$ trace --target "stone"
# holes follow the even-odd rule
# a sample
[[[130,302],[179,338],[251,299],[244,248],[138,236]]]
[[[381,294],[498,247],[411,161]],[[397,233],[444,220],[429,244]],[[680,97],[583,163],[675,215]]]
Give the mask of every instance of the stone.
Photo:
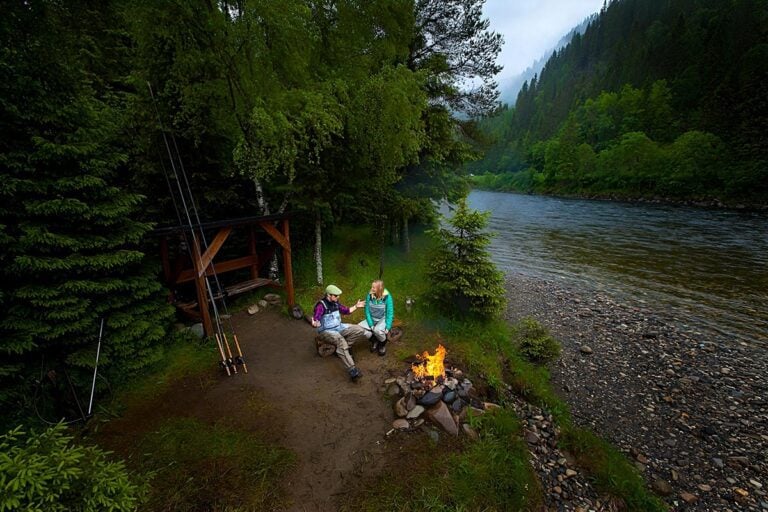
[[[465,423],[461,425],[463,431],[467,436],[468,437],[474,441],[479,440],[479,435],[469,424]]]
[[[268,302],[265,300],[262,299],[258,301],[257,302],[258,307],[263,309],[267,307],[268,306]]]
[[[422,418],[418,418],[413,424],[413,428],[417,428],[424,424],[425,422],[426,421]]]
[[[525,436],[526,442],[530,444],[535,445],[540,443],[540,439],[539,435],[534,432],[530,431],[527,431]]]
[[[196,323],[189,327],[189,332],[196,336],[197,337],[202,339],[205,335],[205,333],[204,328],[202,323]]]
[[[424,406],[416,405],[413,409],[407,412],[406,418],[409,419],[415,419],[419,417],[425,410]]]
[[[397,382],[397,378],[393,377],[385,380],[384,383],[385,384],[387,385],[392,384]]]
[[[660,478],[658,478],[653,481],[652,487],[654,491],[663,496],[670,496],[673,492],[673,487],[667,482]]]
[[[396,419],[392,424],[393,428],[400,430],[404,430],[410,428],[410,425],[408,421],[404,419]]]
[[[451,403],[456,399],[457,395],[458,394],[454,391],[452,390],[448,390],[443,396],[442,400],[447,403]]]
[[[428,407],[436,404],[441,401],[443,394],[443,386],[436,386],[419,399],[418,404]]]
[[[458,436],[458,426],[445,403],[439,400],[435,405],[428,410],[426,414],[431,421],[442,428],[449,434],[454,436]]]
[[[707,484],[699,484],[698,487],[702,492],[710,492],[711,490],[711,486]]]
[[[593,349],[590,347],[586,345],[582,345],[580,348],[580,351],[582,354],[589,355],[593,353]]]
[[[267,302],[272,305],[278,305],[282,303],[282,299],[279,294],[269,293],[264,295],[263,299]]]
[[[408,410],[406,408],[405,398],[403,397],[396,401],[394,405],[394,411],[395,415],[401,418],[406,416],[408,414]]]
[[[396,384],[393,383],[388,386],[386,391],[387,395],[392,396],[400,396],[401,392],[401,391],[400,387]]]
[[[253,315],[259,312],[260,309],[258,305],[256,304],[252,304],[254,305],[249,306],[247,310],[247,311],[249,315]]]
[[[686,503],[690,504],[695,503],[698,499],[698,497],[690,493],[686,492],[682,492],[681,491],[680,496]]]
[[[451,408],[454,413],[460,413],[463,409],[465,404],[464,403],[461,399],[457,399],[451,404]]]
[[[567,469],[565,473],[565,477],[568,478],[575,476],[579,473],[578,472],[572,469]]]
[[[759,482],[753,479],[750,479],[749,482],[751,485],[757,489],[761,489],[762,488],[762,484]]]
[[[640,453],[638,453],[638,455],[636,457],[637,461],[643,464],[648,464],[648,460],[646,456]]]
[[[432,429],[427,429],[427,433],[429,437],[434,444],[437,444],[439,441],[439,434],[436,430]]]
[[[497,404],[489,402],[484,402],[483,405],[485,410],[494,410],[501,409],[501,406]]]
[[[407,398],[406,405],[406,409],[409,411],[413,410],[416,405],[416,397],[412,395],[414,394],[409,394]]]
[[[714,465],[718,468],[724,468],[724,463],[722,459],[718,458],[714,457],[716,458],[712,458],[712,461]]]

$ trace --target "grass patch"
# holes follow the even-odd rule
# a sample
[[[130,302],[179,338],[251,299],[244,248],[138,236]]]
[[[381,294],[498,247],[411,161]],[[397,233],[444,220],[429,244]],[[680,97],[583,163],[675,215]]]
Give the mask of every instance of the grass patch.
[[[279,509],[285,504],[281,502],[280,482],[283,476],[295,463],[293,454],[286,450],[260,442],[251,434],[218,424],[211,426],[192,418],[173,418],[164,423],[158,430],[147,434],[142,441],[141,465],[153,475],[147,507],[153,510],[198,511],[262,511]]]
[[[441,512],[472,511],[527,511],[540,510],[542,503],[542,494],[537,478],[528,461],[528,451],[525,443],[521,438],[521,424],[512,411],[499,410],[494,413],[481,416],[475,421],[482,438],[476,442],[466,443],[460,453],[445,453],[445,449],[427,444],[418,454],[414,453],[416,469],[410,468],[406,476],[401,472],[391,472],[380,484],[378,489],[362,493],[341,509],[346,511],[391,512],[413,512],[418,511]]]

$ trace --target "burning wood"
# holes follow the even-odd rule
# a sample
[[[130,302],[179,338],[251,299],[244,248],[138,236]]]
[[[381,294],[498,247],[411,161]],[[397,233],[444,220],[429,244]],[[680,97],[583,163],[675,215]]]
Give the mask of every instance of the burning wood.
[[[416,379],[425,380],[433,380],[437,381],[440,378],[445,379],[445,375],[444,358],[448,351],[439,343],[434,355],[430,355],[426,350],[422,355],[417,356],[421,362],[412,364],[412,370]]]

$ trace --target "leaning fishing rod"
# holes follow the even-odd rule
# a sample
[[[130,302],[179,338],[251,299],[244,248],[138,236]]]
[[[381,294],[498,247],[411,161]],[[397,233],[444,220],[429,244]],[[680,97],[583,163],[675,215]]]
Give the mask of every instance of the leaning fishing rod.
[[[171,132],[171,138],[175,151],[175,156],[178,161],[180,173],[177,171],[173,152],[168,141],[151,84],[147,82],[148,87],[162,135],[187,222],[195,247],[200,247],[187,203],[187,194],[200,231],[200,237],[206,251],[209,247],[202,225],[192,191],[175,138]],[[236,358],[234,358],[221,321],[221,316],[219,312],[212,286],[204,268],[202,277],[205,281],[205,287],[214,311],[214,317],[217,331],[214,335],[221,358],[221,365],[229,375],[237,372],[237,364],[241,365],[247,374],[247,368],[243,360],[242,351],[234,333],[231,318],[226,307],[225,295],[217,274],[212,260],[209,264],[226,311],[230,321],[230,327],[234,336],[238,353]],[[181,224],[181,218],[170,181],[165,166],[162,166],[174,204],[174,208]],[[198,254],[190,254],[191,258],[198,259],[202,264],[202,257]],[[187,193],[183,190],[179,174],[183,177]],[[223,353],[226,346],[227,354]]]

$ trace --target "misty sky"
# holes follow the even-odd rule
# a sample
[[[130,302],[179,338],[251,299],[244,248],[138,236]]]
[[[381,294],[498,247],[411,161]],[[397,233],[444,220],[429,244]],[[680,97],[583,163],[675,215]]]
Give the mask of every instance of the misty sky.
[[[491,29],[502,34],[505,41],[498,61],[505,67],[496,79],[502,79],[519,74],[551,48],[571,29],[589,15],[600,10],[604,0],[486,0],[484,7],[484,15],[490,19]]]

